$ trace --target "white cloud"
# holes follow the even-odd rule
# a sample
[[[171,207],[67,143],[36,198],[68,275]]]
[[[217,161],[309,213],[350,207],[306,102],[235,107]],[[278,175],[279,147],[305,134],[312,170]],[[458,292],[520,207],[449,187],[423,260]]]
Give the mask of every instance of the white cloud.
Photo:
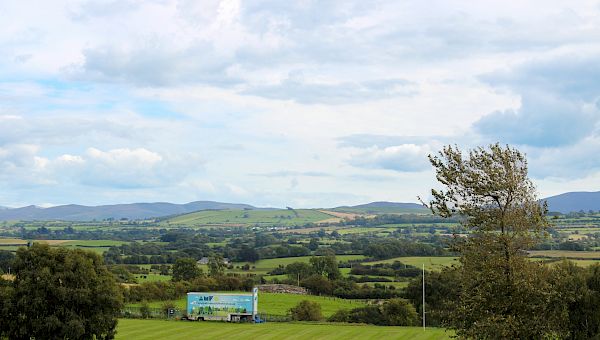
[[[475,3],[471,1],[378,2],[260,1],[126,0],[122,1],[44,2],[14,1],[0,4],[0,116],[0,187],[4,190],[0,204],[57,202],[90,204],[146,200],[177,201],[201,199],[240,200],[263,205],[324,206],[385,199],[411,201],[434,183],[425,156],[450,142],[466,148],[499,140],[518,144],[529,154],[532,174],[553,190],[581,175],[590,190],[597,190],[597,164],[594,149],[598,147],[598,70],[600,9],[593,0],[576,2],[544,1]]]
[[[349,161],[350,164],[357,167],[387,169],[402,172],[416,172],[428,169],[431,166],[427,160],[427,155],[432,153],[432,149],[427,145],[404,144],[393,146],[382,148],[372,147],[353,155]]]

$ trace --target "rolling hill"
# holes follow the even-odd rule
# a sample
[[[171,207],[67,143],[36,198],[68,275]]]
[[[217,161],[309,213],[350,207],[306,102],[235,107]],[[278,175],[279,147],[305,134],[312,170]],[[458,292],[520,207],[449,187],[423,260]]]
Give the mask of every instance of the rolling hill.
[[[35,206],[28,206],[20,208],[8,209],[0,210],[0,220],[55,220],[82,221],[101,220],[110,218],[119,219],[125,218],[132,219],[139,219],[184,214],[204,210],[242,210],[246,209],[253,210],[258,208],[245,204],[237,204],[207,201],[197,201],[184,204],[177,204],[160,202],[156,203],[140,203],[92,206],[87,206],[71,204],[47,208],[43,208]]]
[[[600,191],[596,192],[569,192],[558,195],[545,198],[541,201],[546,201],[548,204],[549,211],[563,213],[576,212],[582,210],[586,212],[590,210],[596,211],[600,211]]]
[[[373,202],[365,204],[353,206],[341,206],[330,210],[342,212],[368,214],[396,214],[417,213],[421,214],[425,213],[429,213],[429,210],[420,204],[414,203],[403,203],[382,201],[380,202]]]
[[[311,223],[324,221],[335,217],[320,211],[311,209],[299,209],[295,210],[287,209],[271,210],[225,210],[217,211],[205,210],[181,215],[168,218],[160,222],[164,225],[175,226],[204,226],[209,225],[248,226],[258,225],[265,226],[299,226]]]

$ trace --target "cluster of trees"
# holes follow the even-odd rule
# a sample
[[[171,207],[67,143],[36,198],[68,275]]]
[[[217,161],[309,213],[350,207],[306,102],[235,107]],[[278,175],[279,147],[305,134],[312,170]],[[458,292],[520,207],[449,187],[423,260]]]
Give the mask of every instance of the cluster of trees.
[[[12,252],[4,250],[0,250],[0,274],[7,273],[11,267],[15,256]]]
[[[90,230],[82,229],[84,230],[75,229],[70,226],[63,228],[48,228],[44,226],[35,227],[36,225],[46,223],[44,222],[31,222],[34,228],[26,228],[22,226],[15,232],[7,232],[3,234],[4,236],[17,237],[24,239],[58,239],[81,240],[95,240],[106,239],[127,241],[131,241],[143,239],[152,239],[160,236],[161,231],[153,228],[142,228],[136,223],[133,228],[126,225],[121,225],[119,229],[100,228]],[[104,226],[103,224],[98,224],[98,228]],[[19,227],[19,223],[15,226]]]
[[[501,291],[496,294],[489,292],[484,295],[482,291],[474,291],[472,296],[467,299],[461,285],[467,280],[461,268],[447,268],[440,272],[427,272],[425,278],[427,326],[458,327],[469,321],[486,322],[479,328],[466,328],[474,335],[489,334],[493,331],[499,334],[514,334],[524,338],[526,334],[534,338],[540,338],[550,334],[555,338],[588,339],[600,337],[600,265],[595,265],[585,268],[567,260],[548,266],[532,263],[519,274],[520,280],[527,276],[527,281],[514,288],[512,292]],[[418,311],[422,311],[422,276],[410,282],[403,296],[411,301]],[[485,298],[479,307],[474,306],[481,314],[458,315],[456,310],[468,302],[470,307],[474,300]],[[505,318],[510,320],[510,326],[502,322],[493,322],[485,317],[492,313],[497,318]],[[487,313],[481,313],[484,307]]]
[[[289,310],[289,313],[292,319],[296,321],[319,321],[323,319],[321,310],[321,306],[317,303],[312,301],[307,300],[303,300],[294,307]]]
[[[326,295],[335,296],[343,298],[370,299],[388,298],[398,296],[399,292],[392,290],[388,290],[385,286],[372,287],[365,285],[361,286],[351,279],[342,277],[337,261],[334,254],[330,253],[324,256],[312,257],[308,263],[300,262],[296,262],[289,264],[284,268],[280,268],[280,274],[287,274],[288,278],[287,283],[296,284],[299,282],[300,286],[307,288],[312,293],[318,295]]]
[[[194,291],[251,291],[254,286],[259,283],[256,277],[251,275],[244,276],[238,275],[225,275],[216,277],[204,276],[200,276],[188,281],[182,281],[146,282],[138,285],[122,288],[124,298],[125,302],[162,301],[176,300],[184,296],[187,292]]]
[[[453,244],[453,250],[460,254],[460,266],[427,276],[426,299],[429,322],[439,323],[454,330],[457,336],[463,338],[499,338],[524,339],[561,338],[587,339],[600,337],[600,273],[600,266],[584,270],[568,262],[554,267],[530,261],[525,252],[543,239],[548,229],[547,206],[538,202],[534,186],[527,176],[527,162],[524,155],[515,149],[494,144],[486,148],[476,148],[465,155],[456,147],[447,146],[437,155],[429,158],[444,189],[431,191],[433,200],[428,204],[433,213],[444,218],[461,216],[464,227],[470,230],[470,237],[458,239]],[[420,280],[416,280],[409,285],[406,295],[418,308],[422,308]]]
[[[367,227],[394,224],[425,224],[440,223],[453,222],[457,223],[461,221],[460,217],[456,216],[449,219],[434,215],[416,214],[383,214],[368,218],[364,217],[358,217],[350,222],[345,222],[354,225]]]
[[[406,256],[440,256],[445,254],[444,248],[427,244],[406,240],[384,239],[378,242],[374,242],[367,247],[364,251],[364,255],[378,259],[385,259]]]
[[[413,326],[417,325],[419,318],[414,306],[410,303],[402,299],[397,298],[393,298],[380,305],[369,305],[349,310],[339,310],[327,320],[333,322],[362,323],[384,326]]]
[[[0,281],[0,338],[21,339],[31,338],[42,339],[113,339],[115,330],[122,305],[122,297],[113,276],[103,264],[101,257],[91,252],[61,248],[52,248],[43,244],[34,244],[31,248],[20,248],[11,264],[15,276],[13,281]]]
[[[371,265],[366,265],[362,264],[353,266],[351,269],[350,274],[357,275],[390,276],[397,277],[415,277],[421,275],[421,269],[417,268],[413,266],[404,264],[399,261],[395,261],[392,263],[383,263]]]

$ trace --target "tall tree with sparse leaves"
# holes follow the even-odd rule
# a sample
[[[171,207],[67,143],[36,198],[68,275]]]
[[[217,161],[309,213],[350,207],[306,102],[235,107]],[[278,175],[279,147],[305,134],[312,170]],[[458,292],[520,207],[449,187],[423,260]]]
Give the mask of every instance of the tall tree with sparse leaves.
[[[432,200],[428,205],[434,214],[444,217],[461,216],[464,224],[471,232],[467,239],[456,238],[453,249],[460,253],[459,284],[459,295],[449,319],[449,327],[455,329],[458,336],[465,338],[534,338],[557,337],[566,334],[563,327],[564,314],[562,310],[547,305],[557,297],[557,292],[548,281],[548,269],[527,260],[526,251],[545,235],[548,224],[546,216],[547,206],[538,202],[534,185],[528,177],[527,161],[525,155],[512,147],[493,144],[486,148],[479,147],[464,154],[458,147],[447,146],[436,155],[430,155],[429,159],[435,170],[437,179],[444,188],[431,190]]]

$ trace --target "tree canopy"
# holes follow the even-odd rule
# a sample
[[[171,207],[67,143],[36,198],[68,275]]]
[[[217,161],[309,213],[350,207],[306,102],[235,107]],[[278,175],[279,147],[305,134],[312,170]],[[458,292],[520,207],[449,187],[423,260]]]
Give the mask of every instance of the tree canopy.
[[[91,252],[61,248],[50,248],[47,244],[36,244],[29,248],[20,248],[13,263],[15,277],[13,282],[2,289],[2,320],[0,332],[12,339],[27,339],[31,338],[44,339],[113,339],[122,302],[122,298],[112,274],[106,269],[100,256]]]
[[[192,258],[178,258],[173,266],[173,275],[172,280],[175,281],[183,281],[181,280],[189,281],[202,275],[202,270],[198,266],[196,261]]]

